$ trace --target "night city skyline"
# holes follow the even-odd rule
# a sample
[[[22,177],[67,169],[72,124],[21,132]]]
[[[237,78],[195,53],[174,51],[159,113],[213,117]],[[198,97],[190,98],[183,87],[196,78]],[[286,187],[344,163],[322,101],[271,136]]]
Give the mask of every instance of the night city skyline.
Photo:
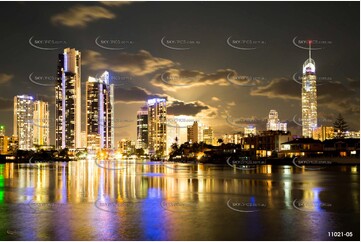
[[[13,96],[27,94],[49,102],[50,120],[54,117],[54,79],[56,75],[57,57],[65,47],[75,48],[82,53],[82,120],[85,120],[85,84],[89,76],[99,76],[105,71],[109,71],[111,83],[115,85],[115,125],[127,128],[115,128],[115,141],[125,138],[136,140],[136,113],[149,97],[163,97],[167,99],[167,113],[173,115],[190,115],[212,127],[217,137],[238,131],[248,124],[255,125],[258,130],[265,130],[269,111],[273,109],[277,110],[281,121],[286,122],[292,134],[302,135],[302,128],[296,123],[301,123],[301,87],[302,65],[308,56],[306,41],[312,39],[314,48],[312,55],[317,67],[318,121],[320,125],[332,125],[338,114],[342,114],[352,130],[359,131],[359,90],[358,27],[353,23],[356,17],[354,3],[314,3],[312,9],[301,3],[265,3],[251,16],[244,9],[257,9],[258,3],[223,3],[163,3],[151,2],[111,3],[86,2],[78,3],[15,3],[6,3],[8,11],[0,18],[8,18],[8,14],[17,20],[2,27],[8,30],[1,47],[4,55],[11,57],[1,59],[0,80],[2,84],[0,124],[6,125],[6,135],[12,135]],[[272,9],[282,9],[284,15],[268,15],[265,5]],[[282,19],[299,12],[303,14],[303,18],[288,18],[287,26],[282,26]],[[50,125],[50,143],[54,144],[54,128]],[[303,22],[312,15],[312,25]],[[195,9],[197,14],[184,10],[188,8]],[[86,130],[84,121],[81,129]],[[38,14],[42,9],[44,14]]]
[[[163,1],[33,1],[17,2],[0,2],[0,28],[2,32],[0,40],[0,197],[0,240],[9,241],[360,241],[360,1],[319,2]]]

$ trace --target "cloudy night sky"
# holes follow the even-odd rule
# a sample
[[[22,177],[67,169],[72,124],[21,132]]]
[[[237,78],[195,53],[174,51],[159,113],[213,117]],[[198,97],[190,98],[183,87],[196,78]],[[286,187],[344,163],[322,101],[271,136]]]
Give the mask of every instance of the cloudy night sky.
[[[316,63],[316,74],[318,78],[318,125],[331,125],[338,113],[342,114],[352,130],[359,130],[360,62],[360,47],[359,2],[164,2],[0,2],[2,11],[0,24],[1,28],[0,91],[0,124],[6,125],[6,135],[12,135],[13,109],[13,96],[27,94],[49,102],[51,110],[51,143],[54,144],[54,84],[56,75],[58,54],[66,47],[76,48],[82,55],[82,93],[85,94],[85,83],[89,76],[97,76],[107,69],[111,75],[111,82],[115,84],[116,141],[122,138],[136,139],[136,112],[149,97],[167,97],[169,114],[194,116],[202,122],[214,128],[217,137],[223,134],[239,131],[246,125],[256,125],[257,130],[266,130],[266,119],[270,109],[277,109],[281,121],[287,122],[292,134],[301,134],[301,90],[300,79],[303,63],[308,57],[306,39],[314,42],[312,56]],[[85,96],[83,95],[83,117],[85,118]]]

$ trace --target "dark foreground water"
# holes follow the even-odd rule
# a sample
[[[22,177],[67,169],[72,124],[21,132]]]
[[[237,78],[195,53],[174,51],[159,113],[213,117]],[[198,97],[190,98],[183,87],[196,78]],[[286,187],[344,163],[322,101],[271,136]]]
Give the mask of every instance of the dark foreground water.
[[[288,166],[259,166],[255,169],[251,168],[209,165],[181,165],[154,163],[141,163],[116,166],[93,161],[77,161],[79,162],[44,164],[10,164],[0,165],[0,239],[5,240],[359,240],[360,208],[359,166],[326,167],[317,169]]]

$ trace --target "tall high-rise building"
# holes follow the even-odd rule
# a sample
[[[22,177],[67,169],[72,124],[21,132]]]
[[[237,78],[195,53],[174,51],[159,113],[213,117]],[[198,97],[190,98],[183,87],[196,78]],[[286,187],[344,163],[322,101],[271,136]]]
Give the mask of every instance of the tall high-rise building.
[[[56,86],[55,87],[55,146],[57,149],[64,148],[81,148],[81,53],[74,49],[66,48],[62,54],[59,54],[58,61]]]
[[[317,128],[317,98],[316,75],[316,70],[315,61],[311,57],[311,41],[309,41],[309,58],[305,61],[303,65],[302,88],[302,136],[312,138],[313,130]]]
[[[193,125],[187,126],[187,141],[191,143],[198,143],[199,139],[198,138],[199,133],[198,128],[199,130],[198,123],[197,121],[194,121]]]
[[[207,144],[213,145],[214,141],[214,135],[213,131],[211,127],[209,127],[204,129],[203,130],[203,142]]]
[[[278,117],[278,112],[275,110],[270,110],[269,115],[269,117],[267,123],[267,130],[280,131],[288,132],[287,131],[287,123],[281,123]]]
[[[34,103],[33,122],[33,126],[34,132],[33,141],[34,145],[48,145],[50,144],[49,123],[49,107],[48,102],[41,101],[37,99]]]
[[[106,148],[111,149],[115,148],[114,145],[114,103],[113,99],[114,93],[114,85],[109,83],[109,74],[106,70],[99,78],[89,77],[86,86],[86,105],[87,115],[86,122],[87,144],[88,147],[97,148]]]
[[[148,133],[149,153],[159,156],[163,156],[166,155],[167,143],[167,113],[166,100],[162,98],[155,98],[147,100],[148,112]]]
[[[136,147],[139,148],[147,149],[148,147],[148,107],[143,105],[137,113],[137,138]]]
[[[33,146],[33,113],[34,105],[32,96],[24,95],[19,95],[14,97],[14,120],[13,127],[14,135],[18,137],[19,143],[19,149],[24,150],[30,150]]]

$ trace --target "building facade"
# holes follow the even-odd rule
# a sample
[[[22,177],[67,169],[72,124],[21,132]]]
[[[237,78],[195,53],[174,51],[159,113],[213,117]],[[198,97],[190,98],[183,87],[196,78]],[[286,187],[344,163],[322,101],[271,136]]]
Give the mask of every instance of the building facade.
[[[89,77],[86,86],[86,125],[87,147],[95,149],[99,148],[101,149],[105,148],[110,149],[114,149],[114,89],[113,84],[109,84],[109,74],[106,70],[99,78]]]
[[[165,156],[167,147],[167,113],[166,100],[162,98],[155,98],[153,99],[149,99],[147,103],[148,109],[148,133],[149,153],[154,155],[161,156]]]
[[[203,129],[203,142],[207,144],[212,145],[214,144],[214,133],[212,128],[210,127]]]
[[[317,128],[317,93],[316,74],[316,70],[315,61],[311,57],[311,40],[309,43],[309,58],[305,61],[303,65],[302,88],[302,136],[310,138],[313,136],[313,130]]]
[[[6,154],[8,153],[9,141],[9,137],[4,135],[0,135],[0,155]]]
[[[280,122],[278,115],[278,112],[275,110],[270,110],[269,114],[269,118],[268,118],[266,130],[277,131],[282,131],[287,132],[287,123],[284,123]]]
[[[320,126],[313,130],[313,139],[323,141],[327,139],[333,139],[335,136],[334,127],[326,126]]]
[[[255,126],[250,125],[245,127],[244,128],[244,135],[246,136],[251,135],[255,135],[257,134],[257,130]]]
[[[14,135],[18,137],[19,143],[19,149],[24,150],[29,150],[33,148],[33,125],[34,119],[33,121],[34,102],[32,96],[24,95],[19,95],[14,97],[14,120],[13,127]]]
[[[81,52],[67,47],[62,54],[59,54],[58,61],[56,86],[55,87],[55,146],[57,149],[66,148],[81,148]]]
[[[41,101],[37,99],[34,103],[33,124],[34,133],[33,140],[34,145],[45,146],[49,145],[50,143],[49,122],[49,107],[48,102]]]
[[[148,107],[143,105],[137,113],[137,148],[147,149],[148,147]]]
[[[193,125],[187,126],[187,141],[191,143],[198,143],[199,141],[199,129],[198,122],[196,121],[194,121]]]

